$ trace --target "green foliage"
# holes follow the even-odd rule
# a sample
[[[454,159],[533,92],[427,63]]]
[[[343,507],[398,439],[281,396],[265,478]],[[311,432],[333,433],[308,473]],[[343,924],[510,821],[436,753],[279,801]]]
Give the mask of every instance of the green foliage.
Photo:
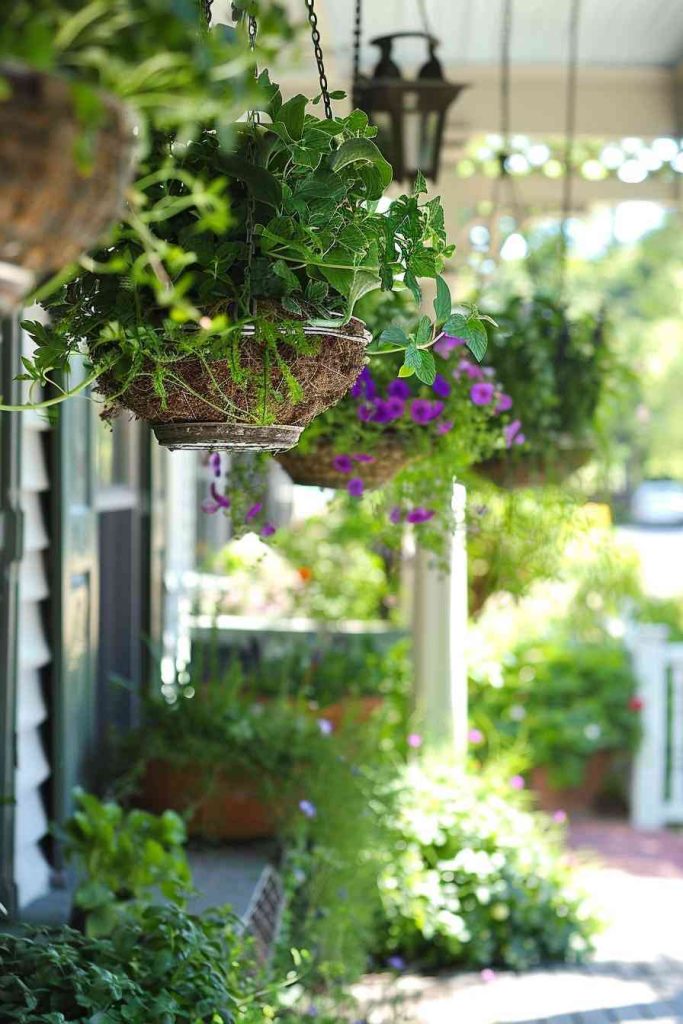
[[[4,979],[0,996],[0,1018],[9,1024],[146,1024],[259,1024],[273,1011],[255,991],[249,976],[252,969],[234,919],[224,910],[194,918],[175,906],[146,908],[139,917],[124,915],[108,938],[90,938],[70,929],[29,929],[18,935],[0,935],[0,958]]]
[[[395,853],[381,880],[383,914],[378,936],[378,955],[397,954],[430,968],[461,966],[471,968],[501,966],[521,970],[552,961],[576,961],[589,951],[595,924],[581,898],[573,890],[573,878],[563,859],[557,830],[543,817],[529,812],[507,782],[493,775],[469,776],[442,768],[438,771],[411,771],[402,790],[396,822]]]
[[[565,437],[577,445],[594,443],[598,407],[606,392],[617,387],[623,370],[616,362],[604,317],[585,314],[571,317],[565,305],[547,295],[538,294],[528,301],[518,296],[511,299],[495,314],[500,330],[490,334],[488,358],[504,388],[512,397],[515,410],[522,420],[528,444],[525,450],[552,455]]]
[[[558,788],[581,785],[587,760],[598,751],[627,752],[635,748],[640,732],[638,713],[629,703],[635,691],[635,680],[624,646],[603,637],[599,643],[573,643],[561,638],[521,644],[502,665],[502,676],[482,672],[471,679],[471,718],[473,725],[482,731],[490,748],[496,751],[523,745],[528,751],[532,766],[544,766],[552,785]]]
[[[662,625],[668,628],[668,638],[670,642],[683,642],[683,598],[650,598],[640,595],[635,600],[630,610],[632,617],[639,623],[649,623]]]
[[[86,914],[86,933],[92,936],[109,934],[123,915],[134,913],[160,895],[180,906],[191,891],[190,871],[183,848],[187,836],[181,817],[169,810],[159,817],[140,810],[125,811],[119,804],[111,802],[103,803],[93,795],[77,790],[75,794],[77,809],[64,827],[63,834],[65,856],[76,868],[79,880],[74,899],[75,905]]]

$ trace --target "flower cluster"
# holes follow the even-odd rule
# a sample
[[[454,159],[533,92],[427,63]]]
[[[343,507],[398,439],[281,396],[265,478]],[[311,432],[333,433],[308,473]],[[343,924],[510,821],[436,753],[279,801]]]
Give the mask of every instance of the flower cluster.
[[[245,529],[257,532],[265,539],[276,533],[276,528],[264,515],[264,504],[262,500],[252,501],[250,496],[246,503],[237,500],[235,496],[253,495],[255,490],[265,491],[265,481],[259,471],[260,466],[247,463],[241,464],[234,456],[229,469],[225,470],[220,452],[212,452],[207,459],[212,476],[209,486],[209,493],[201,506],[203,512],[212,515],[222,510],[225,514],[230,514],[235,522],[242,523]],[[230,483],[231,493],[227,492]]]

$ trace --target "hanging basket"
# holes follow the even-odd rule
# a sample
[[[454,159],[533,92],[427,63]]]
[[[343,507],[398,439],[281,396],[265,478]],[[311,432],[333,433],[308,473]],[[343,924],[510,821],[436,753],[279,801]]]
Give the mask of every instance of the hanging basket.
[[[590,461],[594,453],[594,447],[586,442],[582,443],[565,436],[557,438],[554,443],[554,451],[537,454],[517,451],[488,459],[474,467],[475,472],[497,486],[510,489],[519,489],[550,484],[562,484],[575,472]]]
[[[108,372],[98,378],[97,390],[114,401],[114,406],[131,412],[138,418],[150,423],[160,444],[171,449],[281,451],[295,446],[304,427],[316,416],[340,400],[357,379],[365,362],[365,347],[372,338],[361,321],[353,320],[342,329],[304,325],[305,336],[319,341],[316,354],[303,354],[283,346],[282,352],[292,376],[302,388],[303,398],[299,401],[293,400],[285,377],[271,359],[264,410],[264,381],[268,372],[269,353],[265,345],[256,338],[253,326],[243,330],[240,348],[240,361],[244,379],[236,383],[229,363],[226,359],[207,362],[191,356],[168,366],[164,381],[166,395],[162,398],[153,388],[151,375],[141,374],[124,392]],[[258,423],[265,413],[278,421],[270,426]]]
[[[333,466],[333,459],[341,453],[330,442],[322,442],[312,451],[304,453],[297,450],[275,456],[295,484],[340,489],[345,487],[351,476],[360,476],[366,489],[378,488],[389,482],[410,460],[398,438],[387,437],[372,448],[373,462],[355,462],[352,473],[342,473]]]
[[[82,253],[93,246],[122,211],[125,191],[133,176],[137,143],[134,120],[128,107],[106,93],[98,94],[102,104],[101,117],[96,125],[86,125],[76,117],[70,83],[63,78],[12,65],[0,64],[0,80],[8,85],[9,95],[0,101],[0,310],[9,313],[17,308],[26,294],[46,275],[78,259]],[[79,165],[75,155],[83,150],[89,159],[85,169]]]

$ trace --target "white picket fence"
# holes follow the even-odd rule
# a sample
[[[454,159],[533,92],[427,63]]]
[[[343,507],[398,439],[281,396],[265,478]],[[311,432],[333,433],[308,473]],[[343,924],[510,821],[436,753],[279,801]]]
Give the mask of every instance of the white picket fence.
[[[683,824],[683,643],[669,643],[667,626],[640,623],[630,628],[627,639],[638,683],[638,695],[642,702],[643,737],[633,767],[631,795],[631,820],[634,826],[647,829],[659,828],[669,824]]]

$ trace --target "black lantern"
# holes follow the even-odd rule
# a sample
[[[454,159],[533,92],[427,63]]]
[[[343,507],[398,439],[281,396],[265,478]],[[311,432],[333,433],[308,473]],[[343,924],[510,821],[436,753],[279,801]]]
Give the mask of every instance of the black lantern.
[[[435,182],[438,176],[446,113],[449,107],[467,86],[446,81],[441,64],[434,53],[440,42],[428,32],[401,32],[375,38],[370,42],[380,48],[380,59],[371,77],[358,74],[358,60],[356,56],[353,95],[355,106],[365,111],[378,129],[377,142],[385,157],[392,164],[395,180],[413,179],[419,170],[427,178]],[[428,48],[428,60],[419,71],[415,79],[404,79],[392,55],[393,44],[397,38],[424,38]]]

